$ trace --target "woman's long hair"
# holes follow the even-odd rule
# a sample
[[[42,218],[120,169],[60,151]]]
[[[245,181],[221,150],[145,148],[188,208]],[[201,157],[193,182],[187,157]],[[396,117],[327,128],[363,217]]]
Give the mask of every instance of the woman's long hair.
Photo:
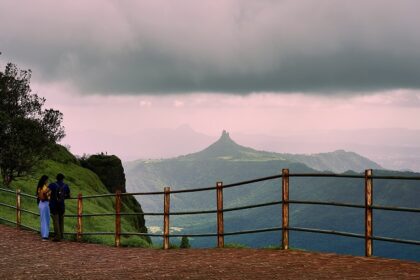
[[[42,188],[47,181],[49,177],[45,175],[43,175],[40,179],[37,186],[36,194],[38,194],[39,189]]]

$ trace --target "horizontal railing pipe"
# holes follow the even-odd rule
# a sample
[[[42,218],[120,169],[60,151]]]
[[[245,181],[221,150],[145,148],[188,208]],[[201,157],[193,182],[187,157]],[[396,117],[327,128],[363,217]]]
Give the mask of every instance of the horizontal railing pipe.
[[[0,191],[13,194],[15,195],[16,193],[16,191],[14,190],[2,188],[0,188]]]
[[[418,176],[387,176],[375,175],[371,177],[373,178],[371,179],[379,179],[396,180],[420,180],[420,177]]]
[[[235,183],[227,184],[223,185],[223,188],[229,188],[243,185],[260,182],[263,181],[271,180],[280,178],[282,177],[281,173],[280,175],[276,175],[259,178],[245,181],[243,181]]]
[[[225,232],[224,234],[225,236],[232,235],[248,234],[257,233],[267,232],[276,231],[280,231],[284,228],[280,227],[274,227],[270,228],[267,228],[251,230],[236,231],[232,232]]]
[[[199,234],[169,234],[168,237],[216,237],[219,235],[216,233],[203,233]]]
[[[24,197],[27,197],[33,199],[37,199],[37,196],[28,194],[21,192],[20,195]]]
[[[420,213],[420,209],[418,208],[412,208],[402,207],[386,206],[376,205],[372,205],[371,207],[372,209],[381,210],[399,211],[408,212],[415,212]]]
[[[110,216],[114,216],[117,214],[113,213],[85,213],[81,215],[80,216],[84,217],[99,217]],[[69,215],[64,215],[65,217],[74,218],[79,217],[79,216],[78,214],[67,214]]]
[[[149,212],[139,213],[141,212],[133,213],[123,213],[125,212],[121,213],[118,215],[125,216],[147,216],[145,215],[152,216],[161,216],[165,214],[161,212]],[[114,216],[117,214],[115,213],[84,213],[86,214],[81,214],[80,216],[85,217],[93,217],[110,216]],[[79,215],[75,214],[66,214],[65,217],[74,218],[79,216]]]
[[[115,197],[115,194],[111,193],[107,193],[105,194],[89,195],[84,196],[83,194],[83,199],[101,198],[106,197]],[[77,200],[78,198],[77,196],[75,197],[68,198],[70,199]]]
[[[136,212],[138,213],[120,213],[121,216],[161,216],[165,214],[162,212],[146,212],[142,213]]]
[[[178,193],[183,193],[196,192],[207,191],[216,190],[216,187],[206,187],[202,188],[187,189],[175,190],[171,190],[172,195],[173,194]]]
[[[16,206],[3,203],[0,203],[0,207],[1,206],[13,209],[17,209],[17,207]]]
[[[40,233],[41,232],[37,229],[29,226],[28,225],[20,224],[20,228],[26,229],[34,232]]]
[[[14,225],[18,224],[15,222],[17,221],[14,221],[1,217],[0,216],[0,220],[10,223]]]
[[[340,203],[328,201],[324,202],[325,201],[317,201],[299,200],[289,200],[289,203],[294,204],[301,204],[316,205],[335,206],[343,207],[360,208],[365,208],[365,206],[363,205],[347,203]]]
[[[217,210],[205,210],[201,211],[190,211],[174,212],[170,212],[169,214],[170,216],[175,215],[188,215],[205,214],[212,214],[217,213]]]
[[[121,232],[121,236],[122,235],[128,236],[126,235],[132,236],[130,235],[135,236],[144,236],[155,237],[159,237],[163,238],[165,236],[162,234],[147,233],[133,232]]]
[[[23,212],[31,214],[36,216],[40,216],[40,214],[32,211],[30,210],[22,209],[21,207],[20,211]]]
[[[162,191],[157,191],[155,192],[139,192],[127,193],[123,193],[120,195],[125,196],[131,195],[134,196],[153,195],[164,195],[164,192]]]
[[[115,232],[83,232],[83,236],[88,235],[115,235]],[[77,233],[75,232],[73,233],[67,233],[73,235],[77,235]]]
[[[239,210],[243,210],[247,209],[263,207],[267,206],[278,205],[283,203],[280,201],[274,201],[276,202],[271,202],[258,204],[242,206],[237,207],[227,208],[223,209],[223,212],[235,211]]]
[[[364,175],[343,174],[327,173],[289,173],[289,177],[322,177],[341,178],[354,178],[363,179],[365,178]]]
[[[399,239],[395,238],[386,237],[376,236],[372,236],[373,241],[374,240],[390,242],[399,243],[415,245],[420,245],[420,241],[412,240]]]
[[[309,232],[316,233],[329,234],[345,236],[349,237],[360,238],[365,238],[365,236],[364,234],[360,234],[345,232],[333,230],[326,230],[309,228],[299,227],[289,227],[289,230],[294,231]]]

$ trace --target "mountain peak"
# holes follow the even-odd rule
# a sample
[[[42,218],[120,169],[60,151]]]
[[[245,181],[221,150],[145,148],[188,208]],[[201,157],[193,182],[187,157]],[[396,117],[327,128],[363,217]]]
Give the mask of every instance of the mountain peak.
[[[218,141],[217,142],[222,141],[226,141],[235,142],[230,138],[229,134],[230,133],[225,130],[224,131],[223,129],[222,134]]]
[[[194,155],[208,158],[227,157],[231,158],[234,157],[239,157],[242,153],[247,152],[253,150],[239,145],[230,138],[229,132],[223,130],[220,138],[204,150]]]
[[[212,146],[215,145],[215,146],[228,148],[228,147],[232,149],[233,148],[238,148],[243,147],[239,145],[230,138],[229,132],[228,132],[225,130],[223,130],[221,136]]]

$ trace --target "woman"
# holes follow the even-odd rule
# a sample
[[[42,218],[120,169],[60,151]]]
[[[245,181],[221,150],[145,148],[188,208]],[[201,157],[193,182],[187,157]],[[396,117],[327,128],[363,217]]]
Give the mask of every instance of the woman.
[[[38,206],[40,211],[40,215],[41,233],[42,241],[48,241],[49,235],[50,212],[49,206],[49,202],[51,194],[51,192],[49,188],[48,187],[48,176],[44,175],[40,178],[40,179],[37,186],[37,194]]]

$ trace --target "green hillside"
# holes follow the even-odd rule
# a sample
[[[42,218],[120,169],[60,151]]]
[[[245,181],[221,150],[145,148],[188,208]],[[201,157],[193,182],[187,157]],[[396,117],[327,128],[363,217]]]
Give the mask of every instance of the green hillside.
[[[321,171],[329,171],[337,173],[340,173],[348,171],[354,171],[361,172],[367,169],[383,169],[380,165],[360,155],[353,152],[349,152],[342,150],[338,150],[333,152],[313,154],[309,155],[295,154],[282,154],[282,157],[289,160],[302,163],[316,170]]]
[[[65,174],[65,182],[71,187],[71,196],[74,198],[80,193],[84,195],[88,195],[110,193],[96,174],[90,170],[80,166],[78,160],[63,147],[58,146],[51,159],[40,162],[36,167],[31,174],[12,183],[11,188],[13,190],[19,189],[23,192],[34,196],[38,179],[44,174],[50,177],[50,182],[54,181],[56,174],[61,173]],[[103,217],[83,217],[83,232],[114,232],[115,228],[115,219],[112,215]],[[83,213],[110,213],[115,212],[114,207],[115,201],[115,197],[106,197],[97,199],[83,199]],[[139,219],[134,216],[121,216],[122,232],[147,232],[144,224],[139,223]],[[150,246],[150,240],[147,238],[133,237],[122,237],[122,246],[141,246],[146,247]],[[84,237],[84,241],[102,243],[110,245],[114,245],[114,235],[89,235]],[[29,213],[22,213],[22,223],[33,228],[39,229],[39,218]],[[38,213],[36,200],[28,197],[22,197],[22,208]],[[16,219],[16,213],[14,209],[0,207],[0,217],[15,221]],[[66,200],[66,215],[77,214],[77,199]],[[75,232],[76,228],[76,218],[70,217],[65,217],[65,232]],[[15,205],[15,195],[3,192],[0,192],[0,202]],[[122,208],[122,212],[134,212],[140,210],[129,203],[123,202]],[[72,235],[65,235],[71,239],[75,237]],[[8,223],[3,221],[0,220],[1,223]]]

